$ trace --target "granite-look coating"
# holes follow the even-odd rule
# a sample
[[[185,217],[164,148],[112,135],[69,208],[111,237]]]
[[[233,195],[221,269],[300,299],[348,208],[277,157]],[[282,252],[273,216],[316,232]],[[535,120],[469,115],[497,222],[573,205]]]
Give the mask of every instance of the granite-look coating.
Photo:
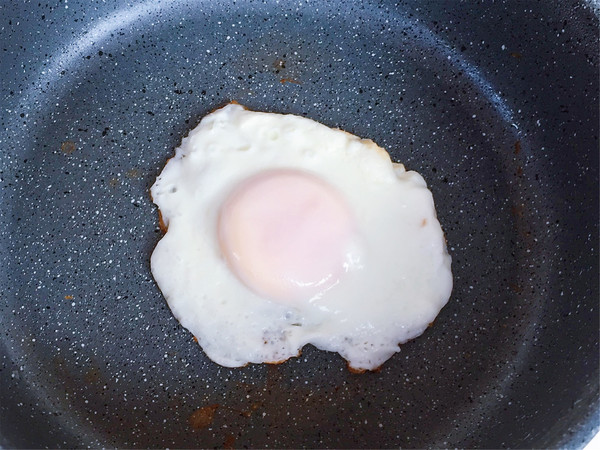
[[[55,4],[18,2],[0,5],[0,259],[0,445],[11,447],[580,447],[598,427],[598,12],[590,2],[423,2],[419,0],[400,2],[239,1],[225,4],[209,1],[62,1]],[[420,171],[429,183],[453,260],[455,291],[432,328],[385,364],[380,373],[350,374],[339,356],[307,347],[302,356],[279,366],[258,365],[229,370],[212,363],[170,313],[149,272],[149,256],[161,233],[148,189],[183,136],[208,112],[232,99],[259,110],[300,114],[378,142],[409,169]]]

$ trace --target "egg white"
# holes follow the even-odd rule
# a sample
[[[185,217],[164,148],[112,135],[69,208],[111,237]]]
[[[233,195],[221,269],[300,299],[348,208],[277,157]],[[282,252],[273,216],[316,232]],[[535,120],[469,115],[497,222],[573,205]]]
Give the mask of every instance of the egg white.
[[[448,300],[452,289],[451,259],[447,252],[443,233],[436,216],[432,195],[420,175],[392,162],[387,152],[372,142],[302,117],[250,111],[237,104],[229,104],[205,117],[185,138],[152,187],[151,193],[168,230],[156,247],[151,258],[152,273],[176,318],[192,333],[211,360],[223,366],[236,367],[250,363],[279,362],[299,354],[302,347],[310,343],[321,349],[337,352],[356,370],[374,370],[399,350],[398,345],[422,334]],[[302,170],[319,177],[337,189],[352,208],[360,238],[354,263],[340,281],[316,300],[291,306],[260,297],[242,283],[230,269],[222,254],[217,237],[217,224],[220,207],[235,187],[244,180],[261,172],[279,168]]]

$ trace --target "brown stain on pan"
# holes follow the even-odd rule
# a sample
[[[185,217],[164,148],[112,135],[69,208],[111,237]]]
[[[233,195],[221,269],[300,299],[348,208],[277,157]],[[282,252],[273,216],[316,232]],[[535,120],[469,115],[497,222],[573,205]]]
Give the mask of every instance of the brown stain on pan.
[[[509,288],[515,293],[517,294],[521,294],[523,291],[523,289],[521,285],[514,283],[508,283]]]
[[[88,369],[84,375],[84,381],[89,385],[97,385],[101,383],[102,382],[102,378],[100,370],[98,367],[93,366]]]
[[[61,145],[60,149],[64,154],[69,155],[73,153],[77,150],[77,147],[75,143],[71,141],[64,141]]]
[[[205,406],[198,409],[191,414],[188,420],[189,425],[195,430],[198,430],[209,427],[213,422],[215,413],[219,407],[219,404],[213,404],[211,405]]]
[[[227,435],[224,440],[223,447],[225,449],[234,449],[235,447],[235,442],[236,440],[234,436],[232,435]]]
[[[518,156],[521,150],[521,141],[519,140],[517,140],[514,145],[514,154]]]
[[[518,205],[513,205],[511,208],[511,213],[515,218],[522,219],[524,214],[525,208],[526,207],[522,204],[516,204]]]
[[[286,83],[290,83],[299,85],[302,84],[301,82],[296,80],[292,78],[282,78],[281,80],[280,78],[280,83],[284,84]]]
[[[518,177],[522,177],[523,175],[523,168],[520,166],[518,166],[516,170],[516,176]]]
[[[236,422],[236,417],[243,418],[250,418],[254,412],[258,410],[264,406],[263,402],[255,401],[247,405],[241,405],[236,407],[218,404],[212,404],[201,407],[195,410],[189,417],[188,422],[193,431],[205,429],[215,424],[215,419],[219,418],[218,424],[214,425],[218,428],[220,423],[224,420],[230,428],[233,427],[235,428]],[[240,432],[247,424],[246,420],[242,420],[242,422],[237,422],[237,424],[240,428]],[[234,445],[235,440],[232,435],[225,438],[230,441],[230,447]]]

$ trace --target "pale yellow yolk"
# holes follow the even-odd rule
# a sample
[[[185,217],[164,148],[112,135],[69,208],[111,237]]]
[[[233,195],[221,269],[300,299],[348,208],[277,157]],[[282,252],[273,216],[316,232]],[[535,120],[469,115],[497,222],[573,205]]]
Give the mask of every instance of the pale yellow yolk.
[[[226,260],[238,278],[256,293],[276,301],[287,303],[311,300],[338,282],[344,271],[349,247],[354,234],[354,221],[344,200],[333,187],[311,174],[294,170],[281,169],[266,172],[256,175],[241,183],[227,199],[221,209],[218,224],[218,234],[220,246]]]

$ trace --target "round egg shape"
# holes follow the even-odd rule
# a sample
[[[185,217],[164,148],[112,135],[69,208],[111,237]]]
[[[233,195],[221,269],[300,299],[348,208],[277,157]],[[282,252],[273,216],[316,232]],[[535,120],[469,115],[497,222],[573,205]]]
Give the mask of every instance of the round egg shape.
[[[297,355],[309,342],[322,350],[338,352],[354,370],[375,370],[400,349],[399,345],[422,334],[449,299],[452,288],[451,260],[435,210],[433,199],[421,175],[392,162],[387,152],[372,142],[303,117],[251,111],[232,103],[204,117],[182,142],[151,188],[152,197],[159,209],[166,231],[151,256],[151,271],[175,317],[189,330],[212,361],[231,368],[253,363],[280,362]]]

